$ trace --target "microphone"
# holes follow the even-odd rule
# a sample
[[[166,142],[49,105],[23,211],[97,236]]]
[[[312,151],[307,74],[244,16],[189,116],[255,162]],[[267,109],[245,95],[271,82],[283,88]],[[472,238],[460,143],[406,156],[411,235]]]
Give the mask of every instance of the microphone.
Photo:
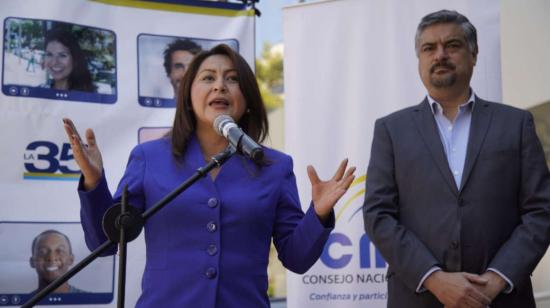
[[[216,117],[214,121],[213,126],[216,132],[220,135],[226,138],[233,147],[242,154],[257,162],[261,161],[264,155],[263,148],[259,145],[251,138],[243,132],[229,115],[222,114]]]

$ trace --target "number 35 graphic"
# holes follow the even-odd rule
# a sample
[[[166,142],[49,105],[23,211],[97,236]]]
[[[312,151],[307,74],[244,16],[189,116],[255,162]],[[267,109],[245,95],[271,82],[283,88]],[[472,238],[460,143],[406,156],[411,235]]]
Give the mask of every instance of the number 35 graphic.
[[[67,162],[73,159],[73,157],[69,143],[63,143],[60,154],[58,159],[59,148],[56,144],[48,141],[34,141],[26,147],[27,152],[24,156],[26,161],[31,161],[24,164],[28,172],[37,173],[55,173],[59,170],[62,174],[73,174],[80,173],[80,170],[72,170],[63,162]],[[46,163],[37,163],[40,161]],[[40,167],[44,165],[48,167]],[[34,153],[35,151],[39,153]]]

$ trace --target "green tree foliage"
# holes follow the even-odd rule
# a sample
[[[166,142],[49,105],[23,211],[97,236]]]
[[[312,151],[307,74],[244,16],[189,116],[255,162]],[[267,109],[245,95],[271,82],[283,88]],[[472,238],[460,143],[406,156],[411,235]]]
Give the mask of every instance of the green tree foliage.
[[[256,59],[256,76],[263,99],[267,109],[269,111],[279,108],[283,105],[283,54],[272,51],[272,45],[265,42],[262,53],[260,58]]]

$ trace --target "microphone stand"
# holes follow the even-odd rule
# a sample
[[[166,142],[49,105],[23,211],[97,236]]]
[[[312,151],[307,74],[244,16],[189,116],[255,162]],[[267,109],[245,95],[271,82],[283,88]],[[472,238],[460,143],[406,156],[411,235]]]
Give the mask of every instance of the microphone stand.
[[[126,251],[127,243],[133,240],[139,236],[146,220],[152,216],[189,187],[201,178],[206,176],[213,169],[217,167],[221,167],[236,151],[233,146],[228,146],[225,150],[212,157],[210,162],[206,165],[197,169],[194,174],[182,183],[182,184],[145,212],[141,213],[135,208],[128,204],[128,196],[127,185],[124,187],[121,198],[121,203],[117,203],[106,211],[103,218],[103,229],[108,239],[85,258],[64,274],[39,291],[21,307],[24,308],[32,307],[60,286],[117,243],[119,244],[119,261],[117,307],[124,308],[125,290],[126,262]]]

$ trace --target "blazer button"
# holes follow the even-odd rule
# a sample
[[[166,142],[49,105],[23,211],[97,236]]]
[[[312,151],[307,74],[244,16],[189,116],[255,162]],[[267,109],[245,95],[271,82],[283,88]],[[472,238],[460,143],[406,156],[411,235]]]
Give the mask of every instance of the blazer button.
[[[461,198],[459,198],[458,201],[458,205],[459,207],[463,207],[465,204],[463,199]]]
[[[211,208],[215,208],[218,204],[219,203],[218,199],[214,198],[210,198],[208,201],[208,206]]]
[[[205,274],[208,279],[213,279],[215,278],[217,274],[217,270],[215,268],[211,267],[206,270]]]
[[[457,249],[459,246],[459,242],[455,240],[456,241],[452,241],[451,246],[453,249]]]
[[[211,233],[216,231],[217,230],[217,226],[215,222],[211,221],[209,222],[208,222],[206,226],[208,231],[211,232]]]
[[[216,245],[214,244],[210,244],[207,249],[207,253],[211,256],[212,256],[216,255],[218,250]]]

